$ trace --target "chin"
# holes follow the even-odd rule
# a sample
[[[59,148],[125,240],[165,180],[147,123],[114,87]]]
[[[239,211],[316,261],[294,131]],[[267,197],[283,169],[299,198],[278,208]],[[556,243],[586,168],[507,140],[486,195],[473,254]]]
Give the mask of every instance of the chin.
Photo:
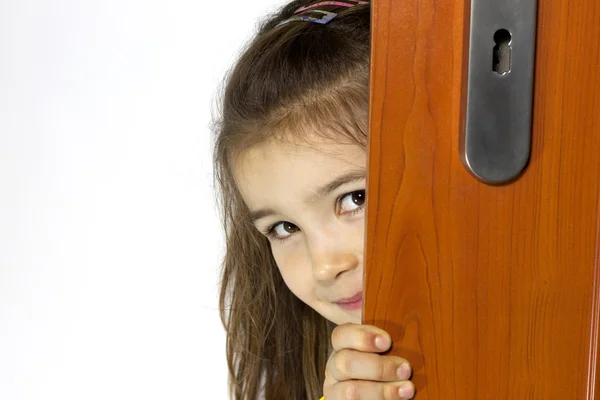
[[[350,313],[350,312],[345,313],[342,315],[336,315],[334,319],[327,318],[336,325],[342,325],[348,323],[358,324],[362,324],[362,312],[360,311]]]
[[[342,325],[348,323],[358,324],[362,324],[362,309],[354,310],[343,310],[339,308],[336,304],[333,309],[329,307],[319,309],[315,307],[313,308],[323,317],[336,325]]]
[[[359,311],[354,314],[353,315],[350,321],[347,321],[356,324],[362,324],[362,313],[363,312]]]

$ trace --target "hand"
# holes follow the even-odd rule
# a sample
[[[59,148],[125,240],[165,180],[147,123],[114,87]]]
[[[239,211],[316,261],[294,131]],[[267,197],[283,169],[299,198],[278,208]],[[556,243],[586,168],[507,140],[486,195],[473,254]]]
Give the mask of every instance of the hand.
[[[326,400],[391,400],[412,399],[415,391],[414,385],[408,380],[411,375],[411,367],[407,361],[399,357],[376,354],[387,351],[391,346],[391,338],[388,333],[374,326],[351,324],[343,324],[335,328],[332,335],[332,345],[334,350],[327,363],[325,376],[324,395]]]

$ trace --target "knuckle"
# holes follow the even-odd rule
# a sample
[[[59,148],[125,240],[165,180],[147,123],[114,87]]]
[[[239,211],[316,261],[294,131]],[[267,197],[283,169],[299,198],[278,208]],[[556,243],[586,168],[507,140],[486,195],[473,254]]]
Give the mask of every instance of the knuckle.
[[[383,392],[383,396],[385,400],[396,400],[399,398],[398,395],[398,388],[394,385],[385,385]]]
[[[326,363],[326,367],[325,371],[328,372],[331,367],[332,363],[334,360],[337,353],[338,352],[333,352],[329,357]]]
[[[384,381],[385,379],[386,371],[386,367],[385,363],[380,360],[381,361],[377,362],[376,380],[379,381]]]
[[[372,343],[370,343],[374,338],[374,334],[365,330],[360,330],[358,336],[361,346],[367,347]]]
[[[337,326],[332,332],[331,339],[333,344],[334,344],[338,343],[341,339],[341,338],[343,331],[341,328],[341,326]]]
[[[350,352],[342,350],[336,354],[334,361],[334,365],[336,369],[339,373],[345,377],[351,373],[352,369],[352,358]]]
[[[343,338],[348,330],[349,330],[352,324],[348,323],[343,323],[345,324],[339,325],[337,326],[333,329],[331,338],[333,344],[336,344],[343,341]]]
[[[342,392],[342,399],[345,400],[358,400],[359,398],[359,390],[358,385],[356,382],[352,381],[348,381],[347,383],[346,381]]]

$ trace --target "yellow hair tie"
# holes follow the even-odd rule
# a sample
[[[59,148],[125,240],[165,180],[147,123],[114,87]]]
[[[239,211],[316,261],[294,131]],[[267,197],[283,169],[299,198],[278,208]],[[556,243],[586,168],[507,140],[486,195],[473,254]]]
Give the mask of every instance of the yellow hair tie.
[[[320,400],[325,400],[325,399],[324,395]]]

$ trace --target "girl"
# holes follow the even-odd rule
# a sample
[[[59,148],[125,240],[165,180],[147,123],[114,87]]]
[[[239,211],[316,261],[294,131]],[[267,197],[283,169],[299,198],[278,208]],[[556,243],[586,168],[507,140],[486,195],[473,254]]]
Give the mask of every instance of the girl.
[[[349,399],[408,399],[414,396],[414,385],[408,380],[412,371],[406,360],[382,354],[391,347],[391,337],[381,329],[361,324],[367,123],[369,89],[370,4],[363,1],[316,1],[296,0],[284,7],[264,23],[227,78],[214,151],[215,173],[221,196],[220,203],[226,235],[226,253],[223,266],[220,302],[223,322],[227,331],[227,352],[232,396],[237,400],[317,399],[324,393],[326,400]]]

